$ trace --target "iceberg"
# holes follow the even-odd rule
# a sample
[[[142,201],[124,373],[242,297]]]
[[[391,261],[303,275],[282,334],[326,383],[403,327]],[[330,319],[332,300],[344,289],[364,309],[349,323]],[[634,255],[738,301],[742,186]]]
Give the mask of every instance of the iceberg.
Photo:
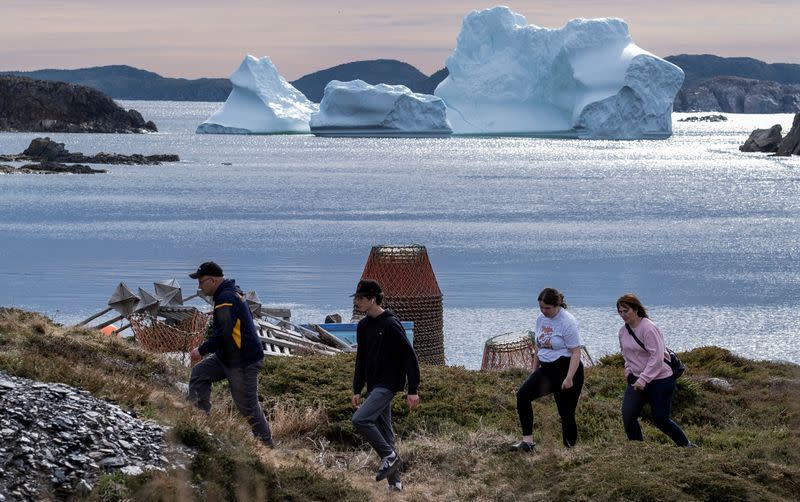
[[[452,131],[447,119],[446,107],[442,99],[432,95],[413,93],[407,86],[382,84],[371,85],[360,80],[345,82],[333,80],[326,85],[318,111],[312,114],[310,122],[311,132],[318,136],[423,137],[451,135]]]
[[[205,121],[197,127],[196,134],[261,134],[310,133],[309,122],[311,114],[317,110],[317,105],[309,100],[280,75],[269,57],[257,58],[248,54],[239,67],[229,78],[234,87],[225,103]]]
[[[527,24],[525,18],[505,6],[472,12],[464,18],[455,49],[446,62],[450,75],[439,84],[434,93],[445,101],[448,118],[455,134],[525,135],[555,135],[571,137],[617,139],[662,138],[672,134],[671,112],[674,99],[683,82],[684,75],[681,69],[635,45],[623,20],[614,18],[588,19],[573,19],[560,29],[550,29]]]

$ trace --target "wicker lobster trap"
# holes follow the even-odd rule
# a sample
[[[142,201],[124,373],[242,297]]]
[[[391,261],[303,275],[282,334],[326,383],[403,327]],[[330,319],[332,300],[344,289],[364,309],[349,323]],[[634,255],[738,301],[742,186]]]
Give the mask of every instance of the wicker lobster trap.
[[[481,370],[500,370],[510,368],[518,368],[529,369],[532,367],[536,349],[529,332],[525,331],[523,332],[515,332],[498,335],[491,338],[485,342]]]
[[[129,318],[135,339],[142,348],[154,352],[188,352],[202,343],[205,337],[206,328],[210,319],[209,315],[193,308],[189,309],[167,309],[162,307],[160,314],[170,315],[165,319],[161,319],[146,313],[134,313]],[[167,313],[166,310],[173,310]]]
[[[501,370],[511,368],[531,369],[536,352],[536,346],[533,340],[533,331],[518,331],[494,336],[485,342],[481,370]],[[581,359],[586,367],[595,363],[584,345],[581,349]]]
[[[384,294],[383,307],[391,309],[401,321],[414,321],[414,347],[420,361],[432,364],[444,364],[443,316],[442,295],[425,247],[420,245],[402,245],[398,246],[380,245],[373,247],[360,279],[374,279],[380,284]]]

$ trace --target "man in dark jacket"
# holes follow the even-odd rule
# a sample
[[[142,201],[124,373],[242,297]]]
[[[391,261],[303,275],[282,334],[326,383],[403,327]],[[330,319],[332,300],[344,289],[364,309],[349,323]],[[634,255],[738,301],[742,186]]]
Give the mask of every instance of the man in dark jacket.
[[[375,450],[381,458],[381,465],[376,474],[376,481],[387,479],[390,490],[402,491],[399,472],[402,462],[394,447],[394,434],[391,422],[391,404],[396,392],[403,391],[408,380],[407,402],[410,409],[414,409],[419,403],[418,389],[420,375],[417,357],[400,322],[391,311],[381,308],[383,296],[379,283],[372,280],[362,280],[358,284],[354,299],[356,309],[367,315],[357,325],[357,351],[353,385],[352,406],[357,409],[352,418],[352,422],[361,435]],[[361,392],[366,382],[368,397],[361,403]]]
[[[221,267],[212,261],[200,264],[196,272],[189,274],[191,278],[198,280],[199,289],[207,296],[213,296],[214,303],[213,320],[213,333],[201,345],[190,352],[191,361],[197,364],[193,367],[189,383],[189,400],[208,414],[211,409],[210,396],[213,383],[224,379],[228,380],[232,398],[240,412],[247,418],[255,436],[269,447],[273,446],[270,428],[258,399],[258,375],[263,365],[264,351],[250,312],[233,280],[225,279]]]

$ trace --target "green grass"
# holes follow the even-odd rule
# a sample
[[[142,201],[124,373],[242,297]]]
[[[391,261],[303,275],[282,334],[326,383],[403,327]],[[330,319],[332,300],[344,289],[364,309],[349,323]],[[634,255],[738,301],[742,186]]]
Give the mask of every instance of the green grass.
[[[578,406],[579,444],[568,451],[561,444],[559,420],[551,397],[534,402],[536,453],[524,456],[506,451],[508,444],[519,437],[514,394],[528,374],[522,370],[486,373],[455,367],[422,367],[421,407],[411,412],[402,398],[395,399],[392,409],[399,450],[405,461],[403,500],[796,500],[800,485],[800,366],[747,360],[717,347],[702,347],[680,355],[690,370],[677,386],[673,417],[700,448],[680,449],[649,423],[647,407],[643,419],[644,443],[626,441],[619,409],[625,386],[621,359],[618,355],[603,357],[597,365],[586,370],[586,383]],[[209,418],[190,408],[173,386],[175,380],[187,381],[188,371],[121,341],[109,339],[86,330],[68,331],[35,314],[0,308],[0,368],[21,376],[79,386],[172,427],[168,441],[193,452],[186,468],[128,478],[117,474],[104,476],[92,491],[91,500],[360,500],[385,498],[382,487],[371,480],[377,460],[352,428],[350,398],[354,356],[287,358],[267,358],[260,383],[265,406],[293,436],[279,437],[279,449],[266,453],[252,438],[244,420],[231,410],[225,385],[214,387],[214,414]],[[708,384],[710,377],[724,378],[733,385],[730,391]]]
[[[232,405],[222,389],[217,389],[215,402],[217,409],[210,419],[188,406],[173,383],[188,380],[188,370],[159,356],[148,353],[124,341],[84,329],[66,330],[43,316],[15,309],[0,308],[0,369],[18,376],[48,382],[60,382],[84,389],[172,427],[167,439],[175,447],[187,447],[193,452],[188,471],[173,469],[165,473],[147,473],[135,477],[113,474],[100,477],[88,499],[105,501],[128,500],[209,500],[346,500],[343,494],[363,500],[364,495],[344,480],[329,477],[312,466],[277,467],[265,461],[263,449],[250,435],[249,427],[241,417],[229,411]]]

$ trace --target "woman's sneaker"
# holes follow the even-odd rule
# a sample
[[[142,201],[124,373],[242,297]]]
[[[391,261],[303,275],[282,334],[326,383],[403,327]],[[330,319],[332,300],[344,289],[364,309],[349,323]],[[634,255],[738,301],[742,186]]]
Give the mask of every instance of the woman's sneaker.
[[[510,446],[510,450],[513,451],[527,452],[531,452],[535,450],[535,443],[530,443],[526,441],[521,441],[517,443]]]
[[[387,491],[392,492],[401,492],[403,489],[401,482],[397,481],[399,482],[391,483],[387,486]]]

